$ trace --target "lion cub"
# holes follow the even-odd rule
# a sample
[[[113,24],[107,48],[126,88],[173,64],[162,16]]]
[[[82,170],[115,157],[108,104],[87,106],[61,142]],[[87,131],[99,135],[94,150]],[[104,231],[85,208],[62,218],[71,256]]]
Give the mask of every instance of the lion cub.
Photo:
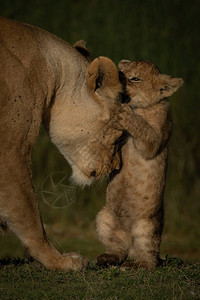
[[[128,105],[124,104],[121,115],[116,115],[116,119],[120,126],[128,131],[131,136],[123,148],[121,153],[123,162],[121,171],[112,178],[107,188],[106,199],[106,206],[98,213],[97,220],[97,231],[100,240],[106,248],[106,254],[99,255],[96,259],[96,264],[104,266],[115,264],[122,264],[126,258],[134,259],[134,262],[125,262],[124,265],[135,268],[140,267],[151,269],[158,265],[159,261],[159,252],[163,222],[163,195],[165,184],[165,180],[167,160],[167,145],[171,130],[171,122],[169,104],[165,99],[179,89],[183,82],[182,78],[173,78],[167,75],[161,74],[156,66],[150,62],[146,61],[142,61],[132,62],[124,60],[119,63],[119,67],[125,75],[127,79],[127,90],[131,99]],[[130,118],[125,118],[132,113],[132,122],[129,123]]]

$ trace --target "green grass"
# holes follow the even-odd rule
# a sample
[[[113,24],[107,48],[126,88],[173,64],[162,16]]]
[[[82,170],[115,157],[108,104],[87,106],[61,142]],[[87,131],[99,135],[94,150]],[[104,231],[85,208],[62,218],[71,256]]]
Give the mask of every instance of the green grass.
[[[0,276],[0,299],[92,299],[169,299],[198,299],[200,292],[199,282],[200,276],[200,265],[198,264],[179,266],[179,261],[175,260],[163,268],[159,268],[154,271],[134,270],[126,270],[122,268],[114,267],[107,269],[101,269],[91,265],[87,271],[83,272],[70,272],[64,273],[56,271],[52,272],[28,264],[24,264],[23,261],[18,260],[8,261],[2,261]]]

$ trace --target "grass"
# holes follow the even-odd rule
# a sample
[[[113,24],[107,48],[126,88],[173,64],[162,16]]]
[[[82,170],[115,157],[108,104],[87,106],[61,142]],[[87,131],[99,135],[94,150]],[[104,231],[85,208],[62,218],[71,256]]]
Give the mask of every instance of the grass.
[[[91,265],[87,271],[83,272],[70,272],[64,273],[56,271],[52,272],[27,264],[18,259],[11,261],[7,260],[1,261],[3,271],[0,272],[0,299],[92,299],[169,299],[198,299],[200,292],[199,284],[200,274],[200,264],[186,265],[180,267],[178,260],[169,261],[168,265],[162,268],[159,268],[154,271],[134,270],[126,270],[122,268],[114,267],[107,269],[101,269]]]

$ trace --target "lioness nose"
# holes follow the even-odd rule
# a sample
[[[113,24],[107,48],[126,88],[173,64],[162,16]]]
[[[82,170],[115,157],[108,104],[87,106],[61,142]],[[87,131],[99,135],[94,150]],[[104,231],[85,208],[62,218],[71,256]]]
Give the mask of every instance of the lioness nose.
[[[90,174],[91,177],[95,177],[96,173],[96,171],[94,169]]]

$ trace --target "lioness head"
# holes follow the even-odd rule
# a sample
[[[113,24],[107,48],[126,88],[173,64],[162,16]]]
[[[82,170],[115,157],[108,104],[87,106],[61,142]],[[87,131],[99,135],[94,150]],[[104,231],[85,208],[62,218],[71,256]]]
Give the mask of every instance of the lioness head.
[[[119,159],[117,155],[113,155],[115,151],[115,140],[118,139],[122,132],[112,127],[112,114],[117,106],[120,104],[120,99],[123,94],[123,87],[120,81],[117,67],[111,60],[105,57],[100,57],[93,60],[88,66],[86,74],[81,74],[82,78],[81,89],[75,89],[69,103],[65,104],[64,101],[65,94],[61,95],[62,98],[56,102],[63,104],[53,106],[51,111],[50,132],[52,140],[70,163],[73,171],[73,177],[76,182],[83,185],[91,183],[94,179],[110,173],[113,169],[118,168],[119,163]]]
[[[146,107],[155,103],[162,99],[170,96],[179,89],[179,87],[183,84],[183,80],[180,78],[174,78],[168,75],[161,74],[158,68],[152,62],[148,61],[137,61],[131,62],[127,60],[121,60],[118,65],[121,71],[123,72],[127,79],[127,91],[129,95],[131,100],[129,103],[130,106],[137,107]]]

